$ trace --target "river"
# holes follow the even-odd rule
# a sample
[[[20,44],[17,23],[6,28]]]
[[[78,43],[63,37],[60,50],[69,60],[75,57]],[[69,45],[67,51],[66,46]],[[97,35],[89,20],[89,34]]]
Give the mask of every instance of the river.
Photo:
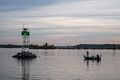
[[[37,56],[37,58],[32,60],[18,60],[11,57],[12,56],[16,54],[16,53],[20,51],[20,49],[18,49],[0,48],[0,80],[120,80],[120,50],[89,50],[91,56],[92,55],[101,54],[101,61],[97,62],[98,61],[85,61],[83,57],[86,53],[87,50],[78,50],[74,49],[69,50],[65,49],[45,50],[29,50],[32,52],[36,54]]]

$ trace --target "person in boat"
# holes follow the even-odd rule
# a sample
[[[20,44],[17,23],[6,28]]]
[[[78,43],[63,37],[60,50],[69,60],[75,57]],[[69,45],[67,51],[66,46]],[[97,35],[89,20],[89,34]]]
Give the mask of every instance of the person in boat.
[[[95,56],[93,54],[91,58],[94,59],[95,59]]]
[[[89,57],[89,51],[87,51],[87,57]]]
[[[100,57],[97,53],[96,58],[99,59],[100,59]]]

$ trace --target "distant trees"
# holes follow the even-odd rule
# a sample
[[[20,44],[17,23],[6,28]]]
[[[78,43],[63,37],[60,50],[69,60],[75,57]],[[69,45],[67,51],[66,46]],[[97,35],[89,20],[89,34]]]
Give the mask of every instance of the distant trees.
[[[33,44],[30,45],[30,49],[56,49],[56,47],[52,44],[53,45],[48,45],[47,41],[45,44],[41,46],[37,45],[33,45]]]
[[[76,49],[120,49],[120,44],[79,44],[81,45],[76,45]]]
[[[30,49],[120,49],[120,44],[81,44],[73,46],[55,46],[52,44],[53,45],[49,45],[47,42],[42,45],[34,45],[36,44],[27,45],[24,47],[28,48],[28,45]],[[7,44],[6,45],[0,44],[0,48],[22,48],[22,45],[19,45]]]

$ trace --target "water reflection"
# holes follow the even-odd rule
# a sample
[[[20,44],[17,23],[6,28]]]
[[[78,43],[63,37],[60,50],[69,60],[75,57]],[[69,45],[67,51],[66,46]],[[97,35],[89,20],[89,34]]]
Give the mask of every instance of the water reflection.
[[[17,60],[19,64],[20,62],[22,69],[22,71],[21,80],[30,80],[30,63],[34,60],[30,59],[28,60],[26,59],[22,60]]]
[[[113,52],[113,56],[116,56],[116,50],[113,50],[112,54]]]
[[[90,63],[98,63],[97,64],[98,66],[101,62],[101,60],[83,60],[85,61],[88,68],[89,68]],[[92,65],[93,64],[91,64],[91,65]]]
[[[48,52],[49,51],[45,50],[44,55],[47,56],[48,56]]]

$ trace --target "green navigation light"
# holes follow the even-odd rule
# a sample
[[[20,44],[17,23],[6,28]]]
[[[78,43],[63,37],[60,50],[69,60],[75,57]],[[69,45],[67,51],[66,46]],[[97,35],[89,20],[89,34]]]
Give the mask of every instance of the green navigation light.
[[[22,31],[21,34],[23,36],[30,36],[30,32],[26,31]]]

